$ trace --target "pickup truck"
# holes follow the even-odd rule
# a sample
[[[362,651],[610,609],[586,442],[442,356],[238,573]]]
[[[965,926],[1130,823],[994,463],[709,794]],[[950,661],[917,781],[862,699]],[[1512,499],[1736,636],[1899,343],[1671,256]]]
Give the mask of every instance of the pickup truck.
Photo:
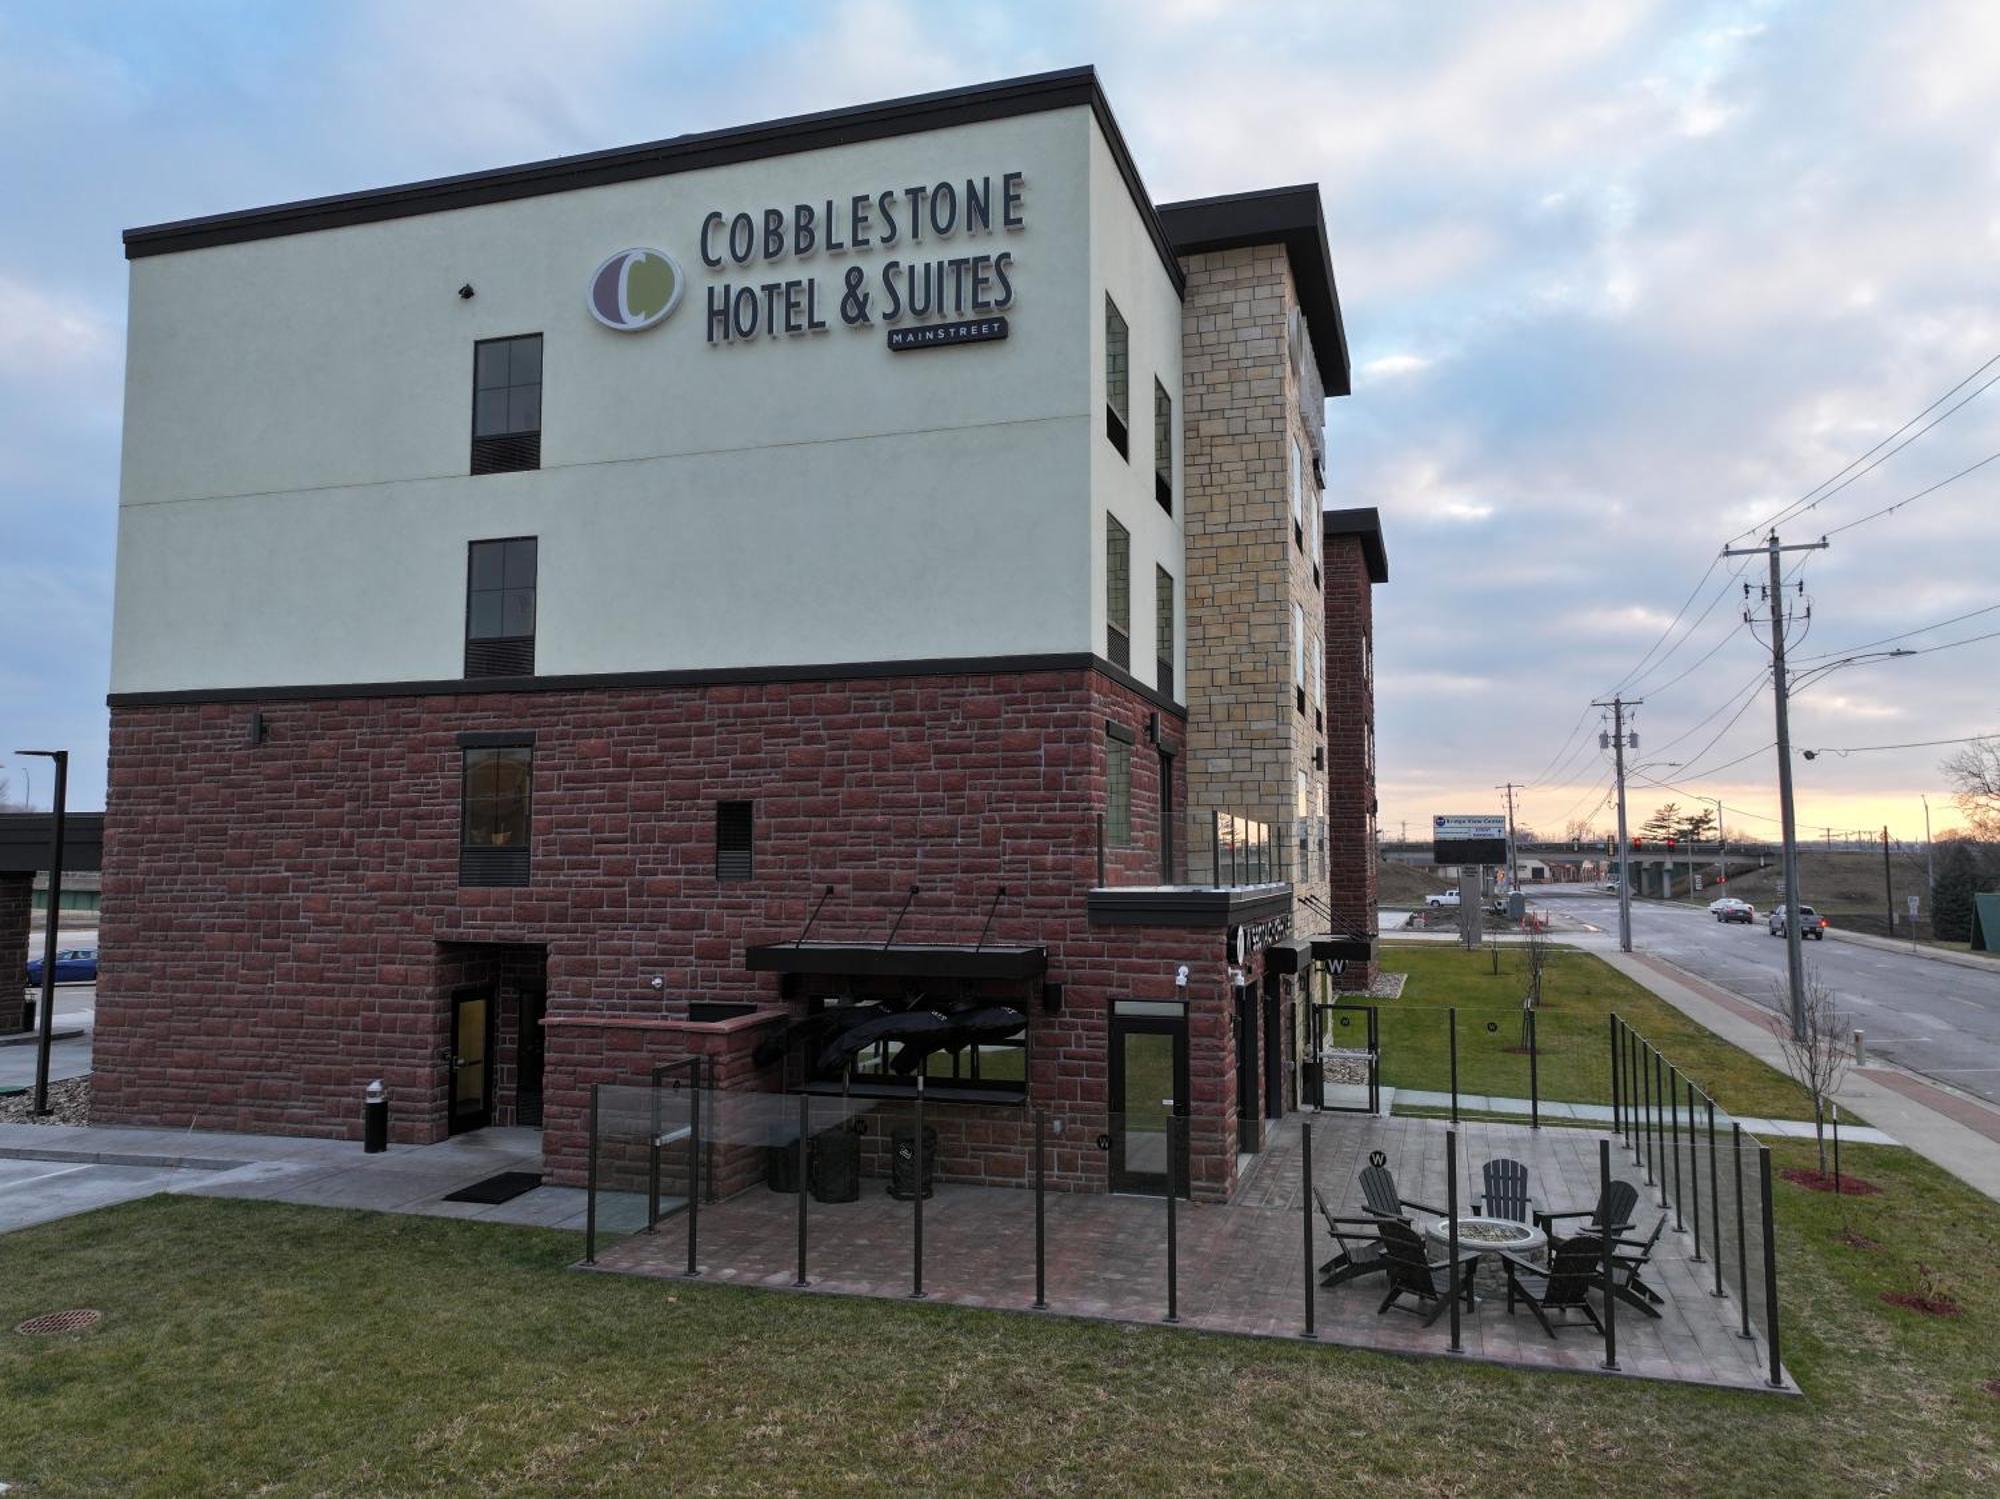
[[[1460,892],[1456,887],[1437,894],[1426,896],[1426,906],[1432,908],[1457,908],[1461,902]]]

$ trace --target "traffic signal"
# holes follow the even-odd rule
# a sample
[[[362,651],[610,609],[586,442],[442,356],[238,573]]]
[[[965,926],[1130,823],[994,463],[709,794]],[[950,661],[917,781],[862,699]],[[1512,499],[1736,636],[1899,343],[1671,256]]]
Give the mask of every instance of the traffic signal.
[[[1643,851],[1643,838],[1634,836],[1631,841],[1633,851]]]
[[[1677,846],[1677,839],[1673,837],[1669,837],[1666,841],[1668,850],[1674,850]]]

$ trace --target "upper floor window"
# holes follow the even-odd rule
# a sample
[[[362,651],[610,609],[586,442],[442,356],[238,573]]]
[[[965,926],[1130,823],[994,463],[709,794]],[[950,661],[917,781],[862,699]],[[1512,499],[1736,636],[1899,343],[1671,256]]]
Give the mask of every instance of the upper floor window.
[[[1106,723],[1106,780],[1107,790],[1104,823],[1104,836],[1107,847],[1126,847],[1132,844],[1132,750],[1135,736],[1120,724]]]
[[[540,468],[542,373],[542,334],[479,341],[475,346],[471,471],[473,475]]]
[[[1107,436],[1122,456],[1128,456],[1130,358],[1128,325],[1108,294],[1105,300],[1105,338],[1106,424]]]
[[[1176,627],[1175,586],[1173,577],[1163,568],[1156,567],[1156,687],[1161,694],[1171,699],[1174,693],[1174,672]]]
[[[538,545],[534,536],[497,540],[472,541],[469,545],[464,676],[469,677],[533,675]]]
[[[1305,709],[1306,693],[1306,661],[1305,618],[1302,605],[1295,601],[1292,605],[1292,633],[1293,683],[1295,691],[1297,711],[1303,713]]]
[[[1155,387],[1154,436],[1156,487],[1156,499],[1164,511],[1171,515],[1173,494],[1172,475],[1172,412],[1171,401],[1163,385],[1156,379]]]
[[[1107,511],[1106,522],[1106,572],[1107,658],[1122,670],[1130,670],[1130,593],[1131,550],[1129,532]]]
[[[1321,643],[1316,636],[1310,641],[1309,650],[1308,675],[1311,681],[1313,699],[1316,705],[1323,708],[1325,699],[1325,683]]]
[[[1305,512],[1304,504],[1303,456],[1297,440],[1293,439],[1290,446],[1289,490],[1295,545],[1303,551],[1304,519]]]
[[[533,746],[531,734],[470,733],[461,735],[461,820],[460,881],[461,886],[525,886],[529,883]]]

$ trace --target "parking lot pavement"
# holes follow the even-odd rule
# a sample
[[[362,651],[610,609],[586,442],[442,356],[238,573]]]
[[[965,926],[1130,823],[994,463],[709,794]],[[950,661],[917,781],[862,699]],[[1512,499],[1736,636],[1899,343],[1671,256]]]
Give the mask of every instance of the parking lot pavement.
[[[55,992],[54,1032],[82,1032],[68,1039],[55,1041],[51,1048],[51,1081],[90,1073],[96,996],[94,984],[58,985]],[[0,1045],[0,1091],[33,1085],[37,1050],[30,1033],[7,1038]],[[31,991],[39,999],[39,990]]]
[[[195,1185],[221,1173],[168,1168],[0,1158],[0,1233],[168,1190]]]

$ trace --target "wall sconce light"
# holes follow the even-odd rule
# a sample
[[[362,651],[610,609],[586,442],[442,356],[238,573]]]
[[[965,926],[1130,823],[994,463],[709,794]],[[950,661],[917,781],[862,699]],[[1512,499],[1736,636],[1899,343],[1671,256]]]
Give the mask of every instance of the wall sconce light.
[[[253,748],[265,742],[268,737],[268,725],[260,709],[251,713],[247,722],[246,744]]]
[[[468,282],[461,285],[457,293],[461,300],[471,300],[475,295],[475,287]]]

